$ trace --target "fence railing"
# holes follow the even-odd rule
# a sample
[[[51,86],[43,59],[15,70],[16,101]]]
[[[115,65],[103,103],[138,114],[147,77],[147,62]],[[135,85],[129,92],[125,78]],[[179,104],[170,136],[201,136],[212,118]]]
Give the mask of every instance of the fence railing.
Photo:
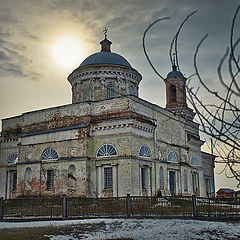
[[[240,198],[230,198],[226,199],[214,198],[205,198],[193,196],[187,197],[139,197],[127,195],[127,197],[109,198],[67,198],[66,196],[53,198],[33,198],[11,199],[6,200],[0,199],[0,219],[32,219],[49,218],[53,219],[60,218],[64,219],[69,218],[73,219],[76,218],[109,217],[165,217],[196,218],[202,217],[207,218],[240,218]]]

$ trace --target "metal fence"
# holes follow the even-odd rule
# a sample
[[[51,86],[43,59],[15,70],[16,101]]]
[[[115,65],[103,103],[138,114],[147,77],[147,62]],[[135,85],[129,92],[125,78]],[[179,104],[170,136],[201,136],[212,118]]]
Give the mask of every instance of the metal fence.
[[[190,218],[224,218],[229,219],[234,217],[240,219],[240,198],[230,198],[226,199],[214,198],[204,198],[192,196],[188,197],[136,197],[127,195],[127,197],[113,198],[67,198],[66,196],[53,198],[35,198],[13,199],[6,200],[0,199],[0,219],[32,219],[49,218],[53,219],[60,218],[68,219],[81,218],[104,217],[167,217]]]

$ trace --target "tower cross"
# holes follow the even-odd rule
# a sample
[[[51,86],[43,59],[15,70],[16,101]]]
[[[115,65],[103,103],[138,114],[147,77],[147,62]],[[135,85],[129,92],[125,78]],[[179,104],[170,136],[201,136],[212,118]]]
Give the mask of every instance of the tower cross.
[[[173,65],[175,65],[176,57],[176,53],[172,53],[173,59]]]
[[[108,29],[105,27],[103,31],[103,32],[105,36],[106,39],[107,37],[107,35]]]

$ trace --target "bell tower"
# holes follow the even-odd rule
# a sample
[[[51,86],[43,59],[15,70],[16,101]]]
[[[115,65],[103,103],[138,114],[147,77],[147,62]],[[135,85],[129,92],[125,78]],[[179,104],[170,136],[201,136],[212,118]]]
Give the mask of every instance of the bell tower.
[[[172,68],[172,71],[168,73],[167,77],[164,81],[166,85],[166,109],[177,114],[181,116],[192,120],[195,114],[194,114],[192,109],[188,108],[186,98],[186,82],[187,80],[183,75],[177,68],[174,61]]]

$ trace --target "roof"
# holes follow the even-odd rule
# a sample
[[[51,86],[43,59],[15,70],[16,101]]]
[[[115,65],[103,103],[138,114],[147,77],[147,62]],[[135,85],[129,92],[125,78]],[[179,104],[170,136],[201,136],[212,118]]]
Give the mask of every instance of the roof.
[[[221,190],[225,192],[226,193],[232,193],[236,192],[232,189],[226,188],[220,188],[217,192],[217,193]]]
[[[183,75],[179,70],[178,72],[177,67],[174,62],[174,65],[172,67],[172,71],[168,73],[167,78],[174,77],[183,77]]]
[[[87,66],[87,65],[100,64],[104,64],[119,65],[129,67],[131,67],[130,63],[123,57],[121,55],[111,52],[97,52],[87,57],[80,65],[80,67]]]
[[[181,72],[177,71],[172,71],[168,73],[167,78],[172,77],[183,77],[183,74]]]

